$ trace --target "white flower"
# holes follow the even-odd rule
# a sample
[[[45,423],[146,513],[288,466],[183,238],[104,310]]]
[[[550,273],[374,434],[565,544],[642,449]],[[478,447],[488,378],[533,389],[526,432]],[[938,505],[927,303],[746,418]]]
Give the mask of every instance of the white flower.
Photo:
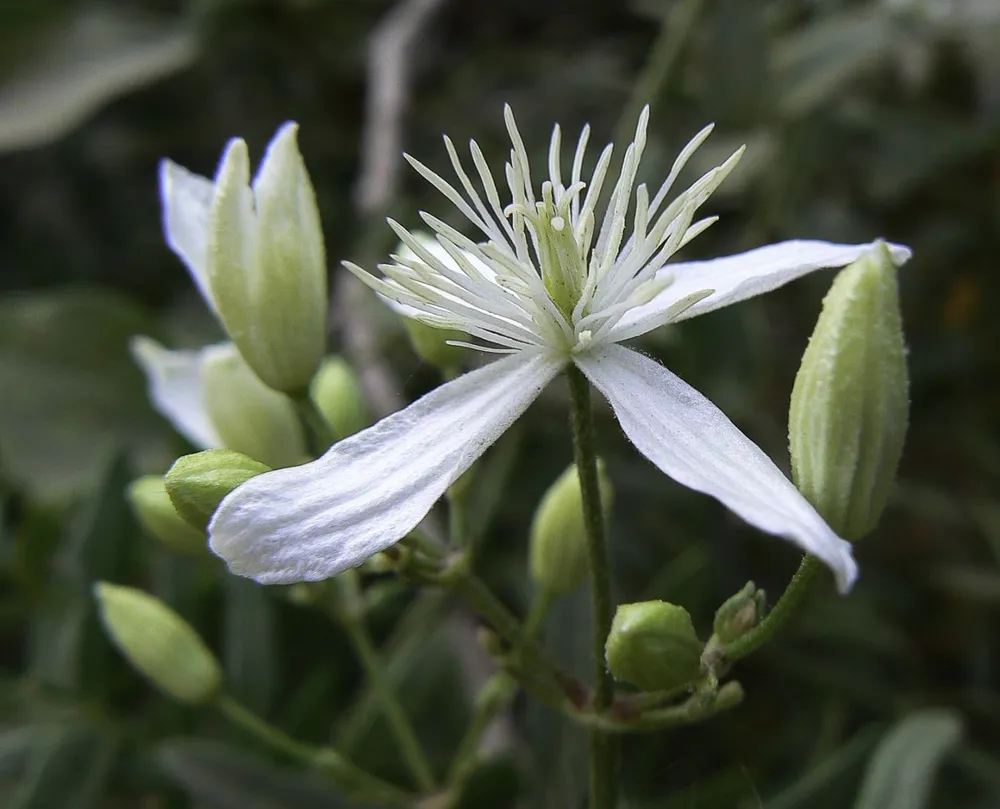
[[[324,353],[327,299],[325,253],[315,195],[296,142],[297,124],[289,123],[278,129],[251,185],[247,146],[240,138],[229,141],[214,182],[197,175],[166,159],[161,164],[160,183],[166,241],[187,267],[202,294],[253,371],[271,388],[294,394],[304,393]]]
[[[303,461],[307,455],[302,429],[291,401],[262,383],[247,366],[232,343],[224,343],[190,351],[170,351],[148,337],[134,337],[130,346],[134,357],[148,377],[150,399],[155,408],[174,425],[178,432],[199,449],[227,448],[243,453],[272,467],[289,466]]]
[[[547,180],[536,199],[523,144],[508,108],[505,116],[513,147],[505,175],[512,203],[504,205],[478,145],[470,146],[481,189],[473,185],[449,139],[445,140],[462,192],[411,158],[412,165],[467,217],[485,241],[471,240],[432,215],[421,215],[450,259],[446,261],[394,222],[389,223],[418,258],[394,256],[378,279],[355,265],[345,265],[374,290],[406,307],[427,324],[464,331],[481,341],[477,349],[510,355],[441,386],[403,410],[337,444],[316,462],[255,477],[223,500],[210,525],[210,544],[234,572],[267,583],[325,579],[396,543],[418,524],[435,502],[512,423],[568,363],[575,363],[608,400],[626,434],[644,456],[678,483],[711,495],[758,529],[787,538],[831,567],[843,591],[857,574],[849,545],[837,536],[762,451],[744,436],[712,403],[659,364],[618,343],[668,323],[698,315],[761,294],[816,269],[847,265],[871,246],[790,241],[715,260],[666,264],[671,255],[715,220],[693,221],[696,211],[736,164],[740,151],[667,204],[667,194],[687,160],[711,131],[706,127],[682,151],[664,184],[652,196],[643,184],[633,189],[645,139],[648,111],[644,111],[600,222],[595,211],[611,158],[611,147],[605,148],[588,183],[581,178],[589,129],[581,133],[567,184],[562,181],[559,127],[552,133]],[[894,262],[903,263],[911,253],[906,247],[890,246]],[[633,232],[626,239],[629,210]]]

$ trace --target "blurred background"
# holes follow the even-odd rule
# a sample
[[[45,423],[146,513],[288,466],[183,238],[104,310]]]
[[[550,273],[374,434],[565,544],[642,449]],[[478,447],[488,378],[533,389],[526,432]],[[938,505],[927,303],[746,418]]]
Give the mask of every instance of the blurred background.
[[[354,806],[334,788],[275,757],[208,711],[178,707],[146,685],[106,642],[95,620],[90,587],[98,578],[138,586],[168,602],[197,627],[222,660],[231,693],[287,731],[309,742],[330,743],[382,777],[405,784],[407,776],[340,630],[282,595],[227,576],[216,559],[179,557],[142,533],[122,492],[139,473],[161,473],[187,448],[146,402],[145,381],[126,351],[131,334],[150,334],[177,348],[218,339],[217,327],[162,236],[156,172],[162,156],[210,176],[228,137],[243,136],[256,160],[280,123],[293,119],[318,194],[333,277],[331,348],[353,360],[365,380],[372,415],[387,412],[439,383],[392,318],[345,280],[337,260],[351,256],[370,267],[394,245],[384,214],[415,226],[420,208],[451,219],[450,206],[398,159],[403,149],[449,177],[441,135],[478,141],[495,167],[507,151],[501,105],[512,104],[530,153],[542,164],[552,123],[561,122],[569,140],[588,121],[596,144],[627,140],[642,102],[652,103],[650,140],[640,179],[658,183],[681,146],[709,120],[717,131],[692,162],[691,175],[748,144],[742,165],[705,207],[722,220],[686,250],[686,257],[710,257],[796,236],[858,243],[881,235],[916,250],[899,276],[911,371],[911,425],[896,492],[878,530],[857,547],[862,579],[848,599],[821,588],[790,631],[734,671],[749,693],[742,707],[695,728],[625,740],[624,801],[632,809],[885,807],[860,794],[866,776],[900,786],[898,808],[1000,806],[1000,323],[992,307],[1000,291],[1000,7],[998,0],[505,0],[107,0],[6,0],[0,7],[0,805],[12,807],[195,807],[273,809]],[[713,502],[671,483],[635,453],[602,410],[599,439],[618,493],[612,535],[618,601],[663,598],[685,605],[705,631],[717,605],[751,578],[776,598],[799,560],[791,546],[753,532]],[[832,274],[821,272],[763,298],[651,335],[641,346],[710,397],[786,470],[788,400],[796,369]],[[485,459],[476,492],[480,573],[511,608],[523,614],[530,594],[525,561],[527,528],[540,495],[571,459],[563,389],[557,384]],[[366,591],[369,621],[434,765],[443,771],[463,732],[482,670],[454,632],[403,586],[380,581]],[[581,732],[524,698],[515,701],[462,804],[483,807],[583,805],[585,758]],[[545,630],[564,663],[587,670],[587,601],[582,595],[556,604]]]

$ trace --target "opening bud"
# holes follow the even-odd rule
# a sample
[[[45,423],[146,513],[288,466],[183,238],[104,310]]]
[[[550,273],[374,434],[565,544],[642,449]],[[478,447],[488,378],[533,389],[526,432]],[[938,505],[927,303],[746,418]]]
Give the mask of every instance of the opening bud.
[[[127,488],[127,497],[139,522],[148,533],[175,552],[187,554],[207,554],[208,550],[205,533],[187,522],[177,511],[167,493],[163,477],[156,475],[149,475],[135,480]]]
[[[697,636],[688,612],[680,606],[657,600],[621,605],[617,609],[605,647],[606,663],[615,680],[629,682],[647,691],[672,689],[694,680],[700,674],[700,661],[703,645]]]
[[[256,375],[273,389],[296,395],[306,390],[325,352],[326,336],[327,283],[325,249],[315,194],[297,144],[297,124],[287,123],[277,131],[251,185],[248,150],[244,141],[235,138],[227,147],[215,179],[208,223],[207,273],[212,298],[224,327]]]
[[[347,361],[339,357],[327,357],[312,381],[311,388],[312,399],[334,431],[338,438],[343,438],[353,434],[368,426],[371,422],[366,404],[357,375]]]
[[[793,478],[798,488],[837,533],[849,540],[858,540],[875,526],[885,506],[903,446],[908,421],[908,379],[895,268],[888,247],[879,242],[873,250],[839,273],[823,303],[823,308],[801,363],[792,394],[789,421],[789,439]]]
[[[269,467],[245,455],[229,450],[207,450],[180,457],[168,471],[164,479],[167,494],[179,514],[192,526],[205,531],[212,516],[223,498],[240,485],[255,476],[271,471]]]
[[[222,675],[219,663],[194,630],[179,616],[162,602],[137,589],[99,582],[95,587],[100,616],[108,636],[132,665],[160,690],[178,701],[191,704],[203,704],[213,699],[220,689]]]
[[[581,584],[587,573],[587,539],[580,482],[575,464],[569,466],[546,491],[536,510],[531,528],[529,547],[529,568],[532,579],[545,595],[552,598],[568,594]],[[602,459],[598,459],[597,466],[602,510],[606,520],[610,513],[613,499],[613,489]]]
[[[753,582],[748,582],[740,591],[725,601],[716,612],[713,625],[714,638],[725,644],[733,642],[750,630],[764,617],[766,603],[765,591],[757,589]]]

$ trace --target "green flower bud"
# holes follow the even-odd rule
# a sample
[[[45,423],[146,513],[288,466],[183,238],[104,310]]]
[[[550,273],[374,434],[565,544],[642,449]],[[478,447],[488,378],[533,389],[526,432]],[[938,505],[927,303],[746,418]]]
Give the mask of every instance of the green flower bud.
[[[580,483],[575,464],[571,465],[548,489],[536,510],[531,528],[529,547],[529,568],[531,577],[539,588],[549,597],[557,597],[570,593],[581,584],[587,572],[587,540]],[[614,490],[601,459],[597,463],[599,488],[602,508],[605,518],[610,514]]]
[[[232,344],[223,344],[204,349],[201,371],[204,405],[224,447],[246,454],[274,468],[296,465],[306,459],[306,445],[302,427],[292,402],[288,397],[264,385],[250,369]]]
[[[324,242],[315,194],[296,142],[297,124],[286,123],[272,140],[251,187],[248,151],[245,142],[237,138],[229,143],[216,176],[208,223],[207,271],[212,299],[226,330],[256,375],[273,389],[295,395],[307,390],[311,379],[324,356],[326,340],[327,280]]]
[[[348,363],[340,357],[327,357],[311,383],[311,397],[339,439],[353,434],[368,426],[371,421],[357,375]]]
[[[700,671],[700,659],[703,647],[697,636],[689,614],[681,607],[662,601],[650,601],[621,605],[617,609],[605,647],[606,662],[611,673],[616,680],[629,682],[647,691],[672,689],[695,679]]]
[[[837,533],[849,540],[858,540],[875,526],[884,508],[903,448],[908,416],[908,381],[895,266],[884,243],[839,273],[823,303],[823,308],[801,364],[792,393],[789,421],[789,438],[793,477],[798,488]]]
[[[178,701],[191,704],[203,704],[213,699],[219,690],[222,676],[219,663],[194,630],[176,613],[160,601],[137,589],[102,582],[94,586],[102,622],[109,637],[131,664],[150,680],[156,687]]]
[[[753,582],[748,582],[740,591],[725,601],[716,612],[713,625],[714,636],[722,643],[731,643],[753,628],[763,618],[767,596],[763,590],[758,590]]]
[[[176,510],[167,493],[163,477],[156,475],[150,475],[135,480],[127,487],[127,496],[139,521],[147,532],[174,551],[187,554],[207,554],[207,542],[205,533],[189,524]]]
[[[271,470],[265,465],[237,452],[226,450],[208,450],[180,457],[168,471],[164,479],[166,490],[177,512],[191,525],[203,531],[207,529],[208,523],[222,499],[241,484],[252,478]]]
[[[410,317],[404,317],[403,322],[412,346],[417,355],[446,375],[454,374],[461,362],[464,350],[460,346],[449,345],[447,341],[468,341],[469,335],[458,330],[437,328]]]

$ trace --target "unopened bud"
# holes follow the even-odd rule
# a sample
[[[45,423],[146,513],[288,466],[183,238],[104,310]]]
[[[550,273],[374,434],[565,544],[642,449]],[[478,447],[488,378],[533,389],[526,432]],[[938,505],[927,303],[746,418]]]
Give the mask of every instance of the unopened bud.
[[[404,317],[403,322],[412,347],[417,355],[446,375],[454,373],[461,363],[464,350],[459,346],[451,345],[448,341],[468,341],[468,334],[457,330],[437,328],[410,317]]]
[[[265,465],[237,452],[226,450],[209,450],[180,457],[173,465],[164,478],[167,493],[178,513],[191,525],[204,531],[222,499],[241,484],[252,478],[271,470]]]
[[[713,625],[714,636],[722,643],[731,643],[753,628],[763,618],[766,601],[765,591],[757,589],[753,582],[748,582],[740,591],[725,601],[716,612]]]
[[[875,526],[885,506],[903,446],[908,420],[908,380],[896,272],[891,253],[881,242],[874,249],[839,273],[823,303],[823,308],[801,364],[792,393],[789,421],[789,438],[793,477],[798,488],[837,533],[849,540],[860,539]]]
[[[131,664],[158,688],[176,700],[191,704],[203,704],[213,699],[219,690],[222,676],[219,663],[192,628],[164,603],[137,589],[99,582],[95,588],[101,619],[109,637]]]
[[[135,480],[127,487],[127,496],[138,520],[149,534],[162,542],[173,551],[188,554],[208,554],[206,534],[188,523],[177,511],[167,493],[163,477],[156,475],[150,475]]]
[[[281,127],[270,144],[251,186],[247,145],[236,138],[227,147],[215,179],[208,223],[207,271],[211,295],[224,327],[255,374],[273,389],[298,396],[306,390],[325,352],[326,333],[327,281],[324,241],[314,191],[297,145],[297,124],[289,123]]]
[[[606,660],[609,670],[615,679],[631,683],[646,691],[665,690],[680,686],[696,678],[700,671],[700,659],[703,647],[695,631],[689,614],[681,607],[660,600],[621,605],[617,609],[605,647]]]
[[[583,510],[582,492],[576,466],[571,464],[548,489],[536,510],[531,529],[529,545],[529,573],[536,584],[548,597],[557,597],[570,593],[581,584],[587,572],[587,536]],[[603,515],[606,520],[612,508],[613,488],[601,459],[597,462],[599,490]]]
[[[275,468],[295,465],[306,460],[306,447],[303,429],[291,400],[286,396],[264,385],[250,369],[234,345],[228,343],[204,349],[201,374],[205,407],[225,447],[245,454]]]
[[[371,422],[368,411],[358,378],[351,366],[341,357],[327,357],[311,383],[311,397],[339,439],[353,434],[368,426]]]

